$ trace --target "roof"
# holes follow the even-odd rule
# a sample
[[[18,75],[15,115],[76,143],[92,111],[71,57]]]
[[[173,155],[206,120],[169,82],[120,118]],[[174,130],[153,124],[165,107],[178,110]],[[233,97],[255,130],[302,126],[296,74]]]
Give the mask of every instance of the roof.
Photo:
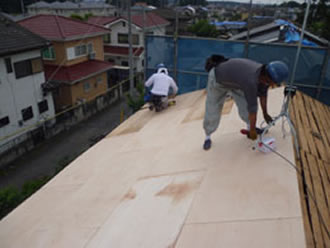
[[[47,81],[56,81],[71,84],[77,83],[76,82],[93,76],[106,71],[112,68],[113,64],[108,62],[96,60],[88,60],[88,61],[73,65],[69,66],[63,66],[58,69],[58,65],[51,65],[45,64],[44,66],[45,76]]]
[[[279,38],[280,26],[285,25],[289,27],[288,31],[286,31],[286,38],[285,42],[290,43],[299,40],[301,29],[290,22],[279,19],[270,23],[254,28],[250,29],[250,37],[251,41],[257,41],[255,42],[266,41],[271,40],[272,41]],[[306,38],[322,46],[327,46],[328,41],[313,34],[305,30],[304,34],[304,38],[303,45],[311,45],[312,43],[306,39]],[[246,39],[247,31],[245,31],[231,37],[230,40],[239,40]],[[293,35],[297,36],[299,38],[292,39]]]
[[[89,9],[93,8],[96,9],[111,8],[115,8],[112,5],[100,2],[88,2],[74,3],[69,1],[61,2],[57,1],[50,3],[49,3],[41,1],[40,2],[34,3],[27,6],[27,8],[44,8],[63,9]]]
[[[129,56],[129,49],[128,47],[112,46],[104,46],[104,53],[107,54],[118,55],[125,56]],[[137,48],[133,48],[133,56],[137,56],[137,57],[141,55],[144,50],[144,48],[143,47],[139,47]]]
[[[39,36],[24,28],[7,18],[0,14],[0,56],[31,50],[38,49],[47,45],[47,41]]]
[[[143,15],[132,15],[132,23],[136,25],[136,26],[143,27],[143,26],[147,28],[158,26],[169,25],[168,21],[159,16],[154,13],[147,13],[146,16],[146,23],[144,26],[144,20]],[[101,17],[93,16],[95,17],[91,17],[88,19],[88,23],[91,23],[100,25],[104,25],[111,24],[118,20],[122,19],[127,21],[129,20],[125,17]]]
[[[19,24],[33,32],[49,40],[54,41],[61,41],[82,39],[83,38],[97,36],[109,33],[109,30],[99,26],[66,17],[62,16],[50,15],[37,15],[18,22]]]
[[[89,23],[103,26],[112,22],[120,18],[121,17],[115,17],[99,16],[91,16],[90,18],[89,16],[88,23]]]
[[[94,146],[80,156],[0,222],[0,240],[3,248],[12,247],[69,247],[86,248],[125,247],[161,248],[166,247],[189,248],[241,247],[248,248],[264,247],[275,248],[279,247],[306,248],[305,241],[296,171],[284,160],[273,153],[262,153],[251,148],[255,143],[240,134],[239,129],[245,126],[238,117],[237,109],[226,103],[226,110],[222,117],[221,126],[212,136],[213,144],[209,151],[203,151],[202,146],[204,135],[202,127],[206,93],[202,90],[176,97],[176,104],[162,112],[156,113],[145,108],[137,112]],[[291,136],[283,139],[281,123],[270,130],[269,135],[276,137],[277,150],[293,162],[294,158]],[[280,113],[283,96],[283,89],[269,91],[270,102],[275,103],[268,106],[271,115]],[[258,113],[258,117],[262,119],[262,113]]]

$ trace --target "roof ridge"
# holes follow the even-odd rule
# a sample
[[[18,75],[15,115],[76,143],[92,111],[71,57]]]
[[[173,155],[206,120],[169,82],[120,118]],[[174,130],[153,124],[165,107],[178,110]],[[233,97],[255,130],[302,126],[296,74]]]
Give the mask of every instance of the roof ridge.
[[[107,31],[108,31],[108,29],[103,27],[101,27],[98,25],[91,23],[83,21],[82,21],[72,18],[64,16],[60,16],[61,18],[66,19],[70,21],[76,22],[82,24],[90,25],[94,26],[98,28],[102,28]]]
[[[55,21],[59,29],[59,31],[63,39],[65,39],[65,32],[62,28],[59,22],[58,16],[56,15],[54,15],[55,19]]]

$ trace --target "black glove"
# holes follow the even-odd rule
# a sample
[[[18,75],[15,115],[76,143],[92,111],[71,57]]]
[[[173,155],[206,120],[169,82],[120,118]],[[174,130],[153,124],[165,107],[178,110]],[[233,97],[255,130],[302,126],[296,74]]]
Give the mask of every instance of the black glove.
[[[268,125],[269,124],[274,121],[273,120],[273,119],[268,113],[264,113],[264,119]]]

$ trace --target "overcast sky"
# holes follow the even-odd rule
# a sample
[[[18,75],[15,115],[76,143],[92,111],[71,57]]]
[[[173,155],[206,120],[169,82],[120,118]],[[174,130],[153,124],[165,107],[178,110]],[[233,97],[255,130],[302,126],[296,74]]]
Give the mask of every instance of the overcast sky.
[[[279,4],[285,2],[289,2],[289,0],[253,0],[253,3],[262,3],[275,4]],[[208,0],[211,1],[217,1],[219,2],[226,1],[241,2],[248,3],[251,1],[249,0]],[[304,0],[295,0],[296,2],[303,3],[306,1]]]

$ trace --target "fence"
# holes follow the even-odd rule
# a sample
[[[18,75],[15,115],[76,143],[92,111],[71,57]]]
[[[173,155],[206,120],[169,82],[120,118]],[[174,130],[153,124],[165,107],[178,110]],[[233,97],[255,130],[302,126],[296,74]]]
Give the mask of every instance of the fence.
[[[130,84],[128,79],[125,79],[107,90],[105,94],[99,96],[94,100],[73,106],[45,120],[30,126],[24,127],[16,132],[4,137],[0,137],[0,141],[4,142],[0,146],[0,168],[8,164],[17,158],[31,150],[43,141],[52,137],[68,129],[84,120],[85,120],[92,116],[96,113],[101,111],[112,104],[121,99],[124,94],[129,91]],[[139,73],[134,76],[138,79],[142,76]]]
[[[207,81],[207,75],[204,70],[204,65],[206,58],[213,54],[221,54],[227,57],[233,58],[238,57],[245,57],[247,53],[249,58],[255,60],[261,63],[267,63],[274,60],[283,60],[288,66],[291,72],[297,51],[297,45],[277,44],[247,43],[240,41],[233,41],[186,37],[179,37],[176,41],[173,37],[167,36],[147,36],[146,41],[147,46],[146,53],[147,76],[150,76],[155,70],[157,63],[165,63],[171,74],[176,80],[180,88],[179,93],[184,93],[200,89],[205,88]],[[294,79],[294,84],[302,91],[324,103],[330,106],[330,99],[329,95],[330,91],[330,48],[307,47],[303,47],[301,51]]]

